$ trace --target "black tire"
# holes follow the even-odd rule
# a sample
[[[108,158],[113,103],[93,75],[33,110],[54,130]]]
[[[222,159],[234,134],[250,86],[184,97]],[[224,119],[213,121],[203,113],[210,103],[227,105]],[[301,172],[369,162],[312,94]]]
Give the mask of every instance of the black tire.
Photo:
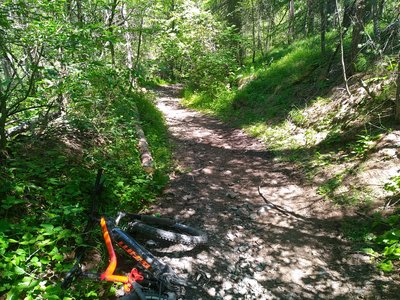
[[[156,293],[149,292],[144,294],[146,300],[174,300],[177,298],[167,295],[160,295]],[[137,293],[133,292],[129,294],[119,298],[117,299],[121,300],[140,300],[140,298]]]
[[[175,223],[168,227],[168,229],[164,229],[158,228],[139,221],[135,222],[132,222],[127,225],[127,231],[133,231],[144,234],[146,237],[161,240],[189,245],[198,245],[207,244],[208,238],[206,234],[200,230],[191,227],[180,223]],[[165,228],[165,222],[161,217],[159,226],[163,226]],[[153,218],[152,225],[156,223]]]

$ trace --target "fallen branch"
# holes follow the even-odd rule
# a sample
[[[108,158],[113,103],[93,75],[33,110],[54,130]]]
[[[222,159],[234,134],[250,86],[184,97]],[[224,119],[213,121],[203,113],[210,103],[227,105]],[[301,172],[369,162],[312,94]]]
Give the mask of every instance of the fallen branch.
[[[278,211],[284,215],[292,217],[295,219],[305,222],[310,222],[307,220],[302,216],[294,212],[289,211],[283,207],[275,204],[270,201],[261,193],[261,189],[259,185],[258,188],[258,192],[267,205],[273,208]]]
[[[138,142],[138,146],[141,158],[141,164],[146,173],[151,174],[154,172],[154,163],[153,158],[149,149],[149,146],[147,140],[143,131],[140,125],[140,118],[138,110],[136,105],[134,103],[133,105],[133,109],[135,112],[136,117],[137,115],[137,122],[135,125],[136,134],[137,134],[139,140]]]
[[[6,130],[6,134],[8,138],[15,136],[15,135],[23,133],[33,128],[38,124],[43,121],[43,118],[37,117],[35,117],[31,119],[31,120],[23,122]],[[47,116],[47,121],[52,121],[58,117],[59,117],[59,112],[55,112],[48,115]]]
[[[136,132],[138,136],[139,139],[138,146],[141,157],[141,163],[143,168],[147,173],[152,174],[154,171],[153,163],[153,159],[151,153],[149,149],[148,143],[143,131],[139,124],[135,125]]]

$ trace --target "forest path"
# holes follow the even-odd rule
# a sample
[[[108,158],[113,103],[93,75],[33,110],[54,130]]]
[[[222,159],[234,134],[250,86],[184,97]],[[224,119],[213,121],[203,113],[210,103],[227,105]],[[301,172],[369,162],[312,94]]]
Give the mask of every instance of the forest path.
[[[162,252],[152,249],[164,261],[168,263],[180,274],[189,278],[197,286],[186,289],[185,299],[316,299],[351,298],[396,299],[399,287],[391,284],[391,280],[376,273],[368,262],[369,258],[352,250],[351,244],[340,236],[340,220],[343,214],[318,197],[314,188],[305,184],[301,173],[288,163],[277,162],[263,144],[247,135],[241,130],[232,128],[214,118],[183,108],[179,103],[180,86],[166,86],[158,89],[158,107],[165,115],[175,149],[175,157],[178,167],[158,204],[150,208],[150,212],[156,212],[177,218],[183,222],[205,230],[209,236],[209,246],[193,250],[181,248],[182,252],[171,252],[177,250],[173,246],[170,251]],[[263,200],[258,191],[258,186],[270,204]]]

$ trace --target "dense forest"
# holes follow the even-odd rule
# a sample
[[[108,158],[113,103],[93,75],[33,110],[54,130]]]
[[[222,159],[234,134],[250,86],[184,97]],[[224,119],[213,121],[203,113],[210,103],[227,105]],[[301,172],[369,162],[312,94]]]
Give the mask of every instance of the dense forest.
[[[98,168],[103,168],[108,173],[104,198],[109,199],[102,209],[109,214],[127,206],[131,212],[136,212],[150,204],[165,186],[174,163],[165,120],[156,107],[154,89],[161,84],[183,84],[183,105],[217,117],[260,139],[273,154],[276,160],[292,162],[302,168],[310,183],[317,185],[319,195],[341,207],[356,211],[360,218],[342,226],[349,239],[360,243],[377,268],[389,274],[399,269],[400,247],[400,218],[398,214],[400,179],[395,163],[398,153],[385,149],[385,159],[374,161],[383,177],[378,188],[369,186],[364,179],[370,177],[365,171],[382,144],[397,130],[400,119],[400,5],[396,0],[211,0],[206,1],[186,0],[0,0],[0,244],[0,299],[79,299],[100,297],[98,284],[83,282],[81,288],[63,292],[59,282],[72,265],[73,252],[77,246],[91,243],[81,235],[90,203],[91,190]],[[154,160],[151,175],[142,165],[138,128],[143,131]],[[112,296],[116,288],[109,287],[102,295]]]

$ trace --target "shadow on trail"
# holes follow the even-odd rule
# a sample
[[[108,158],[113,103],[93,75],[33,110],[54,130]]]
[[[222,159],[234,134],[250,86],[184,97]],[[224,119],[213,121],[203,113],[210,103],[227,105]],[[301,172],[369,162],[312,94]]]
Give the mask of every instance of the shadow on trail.
[[[231,128],[214,119],[183,109],[172,92],[165,88],[159,104],[167,119],[176,151],[176,160],[183,170],[174,174],[168,188],[153,211],[174,217],[185,223],[205,229],[209,236],[209,247],[190,252],[164,254],[171,265],[183,274],[188,274],[195,287],[187,288],[186,299],[267,299],[343,299],[363,297],[374,299],[396,299],[400,289],[390,278],[381,276],[374,270],[367,257],[357,252],[352,243],[341,237],[340,228],[344,214],[320,199],[312,188],[305,185],[300,171],[285,163],[275,162],[271,153],[264,150],[264,146],[237,129]]]

